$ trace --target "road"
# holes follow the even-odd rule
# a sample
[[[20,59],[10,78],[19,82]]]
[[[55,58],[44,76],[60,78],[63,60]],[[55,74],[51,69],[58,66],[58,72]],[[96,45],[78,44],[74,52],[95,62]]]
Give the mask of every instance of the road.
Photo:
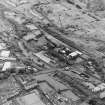
[[[52,29],[50,28],[49,30],[48,28],[44,28],[44,27],[39,27],[43,25],[36,22],[36,20],[35,20],[36,18],[35,19],[33,18],[34,24],[35,26],[37,26],[38,28],[48,33],[59,40],[60,40],[66,44],[82,52],[85,54],[87,54],[89,56],[93,57],[93,55],[91,56],[91,54],[84,49],[83,49],[74,43],[73,41],[69,40],[67,38],[65,38],[66,35],[64,35],[64,33],[62,33],[58,30],[59,28],[55,25],[53,23],[54,27]],[[22,14],[24,14],[26,16],[26,18],[29,18],[30,17],[31,18],[32,17],[32,14],[30,13],[30,11],[27,11],[27,13],[25,13],[25,14],[23,13]],[[46,19],[49,21],[48,17],[46,17],[45,15],[40,12],[41,15]],[[7,8],[4,9],[1,9],[2,12],[2,15],[4,11],[7,11]],[[21,13],[22,12],[16,9],[15,7],[14,10],[15,12],[17,11],[19,13],[19,12]],[[12,5],[10,9],[12,10]],[[52,23],[50,22],[52,24]],[[34,17],[34,16],[33,17]]]
[[[35,23],[35,26],[39,26],[38,27],[38,28],[46,32],[59,40],[60,40],[65,43],[71,47],[73,47],[73,48],[82,52],[90,57],[93,57],[94,59],[93,55],[89,54],[90,53],[85,50],[77,46],[73,41],[69,40],[66,38],[64,37],[67,36],[63,34],[65,33],[58,32],[60,31],[55,29],[57,28],[53,29],[43,28],[45,27],[39,27],[40,26],[41,26],[41,24]],[[64,69],[60,69],[52,68],[49,70],[44,69],[40,68],[36,65],[34,63],[34,67],[38,69],[39,70],[41,71],[34,73],[34,75],[40,75],[50,73],[58,70],[59,71],[60,70],[61,71]],[[87,98],[86,101],[88,100]],[[3,11],[4,11],[4,10],[3,9]],[[30,14],[30,13],[29,12],[29,14]],[[29,17],[29,16],[28,15],[28,17]],[[31,18],[31,17],[30,16],[30,18]],[[56,32],[55,33],[55,31],[56,31]]]

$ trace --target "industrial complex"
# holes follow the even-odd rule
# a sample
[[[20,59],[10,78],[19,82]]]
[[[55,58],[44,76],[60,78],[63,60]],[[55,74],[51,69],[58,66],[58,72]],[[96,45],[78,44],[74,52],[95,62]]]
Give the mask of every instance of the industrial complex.
[[[0,105],[105,105],[105,1],[103,0],[0,0]]]

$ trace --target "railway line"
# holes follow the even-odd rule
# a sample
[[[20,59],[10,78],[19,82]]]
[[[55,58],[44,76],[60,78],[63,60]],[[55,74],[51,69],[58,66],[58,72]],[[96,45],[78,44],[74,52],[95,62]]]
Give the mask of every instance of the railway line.
[[[87,51],[85,50],[87,49],[84,49],[75,44],[74,42],[69,39],[65,38],[66,34],[65,36],[64,33],[58,32],[60,31],[53,27],[41,26],[43,25],[39,24],[39,28],[43,31],[47,33],[57,39],[71,47],[71,48],[79,51],[88,56],[86,57],[88,58],[85,58],[81,56],[83,59],[88,60],[86,59],[91,58],[95,59],[97,57]]]

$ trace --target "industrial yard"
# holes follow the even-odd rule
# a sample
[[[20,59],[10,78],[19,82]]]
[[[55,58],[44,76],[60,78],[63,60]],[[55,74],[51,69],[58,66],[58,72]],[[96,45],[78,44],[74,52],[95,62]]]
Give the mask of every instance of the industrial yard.
[[[105,0],[0,0],[0,105],[105,105],[105,28]]]

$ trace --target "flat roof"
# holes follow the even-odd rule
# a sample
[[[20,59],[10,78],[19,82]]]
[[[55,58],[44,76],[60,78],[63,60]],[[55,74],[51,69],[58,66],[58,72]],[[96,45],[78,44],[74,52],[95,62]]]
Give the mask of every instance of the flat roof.
[[[44,52],[42,51],[35,54],[35,55],[45,62],[48,63],[50,63],[51,59],[45,56],[44,57]]]

